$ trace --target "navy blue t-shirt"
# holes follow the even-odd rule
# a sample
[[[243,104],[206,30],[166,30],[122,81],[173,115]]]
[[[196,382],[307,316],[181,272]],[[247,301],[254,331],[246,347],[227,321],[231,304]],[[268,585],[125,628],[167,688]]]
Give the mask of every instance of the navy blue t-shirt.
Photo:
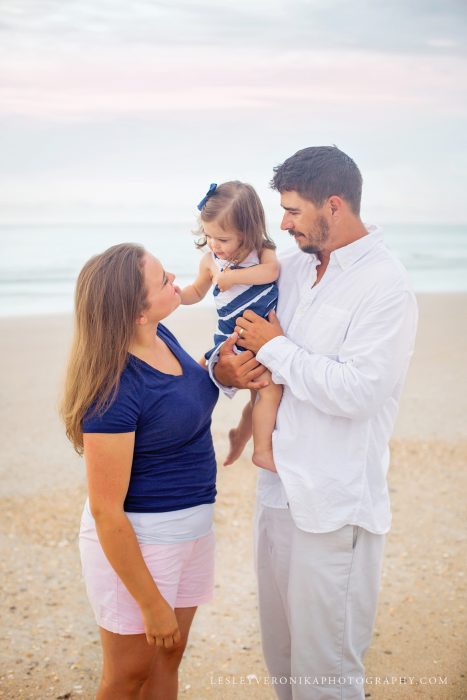
[[[128,363],[122,374],[115,400],[102,415],[93,415],[89,410],[82,423],[83,433],[114,433],[135,432],[135,443],[129,488],[123,505],[126,512],[167,512],[215,502],[216,461],[210,429],[212,412],[218,398],[218,390],[209,378],[208,372],[186,353],[168,329],[159,323],[157,333],[180,362],[184,374],[177,376],[162,373],[133,355],[129,355]]]

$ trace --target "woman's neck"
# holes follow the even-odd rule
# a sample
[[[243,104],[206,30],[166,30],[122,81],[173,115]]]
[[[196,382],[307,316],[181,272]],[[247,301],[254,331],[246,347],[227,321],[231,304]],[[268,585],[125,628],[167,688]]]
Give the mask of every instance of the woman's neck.
[[[143,326],[137,326],[135,333],[129,347],[129,353],[136,355],[153,350],[157,348],[158,342],[157,329],[158,331],[158,323],[154,324],[146,324]]]

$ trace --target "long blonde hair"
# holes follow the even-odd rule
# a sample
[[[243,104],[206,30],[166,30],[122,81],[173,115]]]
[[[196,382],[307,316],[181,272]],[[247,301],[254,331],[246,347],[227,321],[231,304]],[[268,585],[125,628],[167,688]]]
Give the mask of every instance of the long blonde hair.
[[[60,412],[66,428],[66,434],[79,454],[83,452],[82,420],[87,410],[92,406],[94,414],[103,411],[114,399],[121,375],[127,363],[128,350],[134,334],[136,318],[147,308],[146,291],[143,275],[143,259],[146,252],[143,247],[133,244],[119,244],[92,258],[85,264],[78,277],[75,295],[75,326]]]

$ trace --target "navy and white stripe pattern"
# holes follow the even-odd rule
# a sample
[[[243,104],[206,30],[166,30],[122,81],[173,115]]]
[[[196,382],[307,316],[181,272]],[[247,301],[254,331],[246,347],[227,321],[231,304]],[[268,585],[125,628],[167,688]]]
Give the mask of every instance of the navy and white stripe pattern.
[[[213,293],[218,315],[218,326],[214,335],[214,347],[205,354],[206,360],[210,357],[216,347],[227,339],[235,331],[236,319],[243,314],[245,310],[249,309],[266,319],[270,311],[276,308],[278,296],[277,284],[274,282],[269,284],[253,285],[237,284],[222,293],[216,284],[213,289]],[[228,267],[235,269],[247,268],[259,264],[259,258],[256,251],[252,251],[239,265],[232,265],[218,258],[213,253],[213,260],[220,271]],[[238,352],[245,349],[237,347]]]

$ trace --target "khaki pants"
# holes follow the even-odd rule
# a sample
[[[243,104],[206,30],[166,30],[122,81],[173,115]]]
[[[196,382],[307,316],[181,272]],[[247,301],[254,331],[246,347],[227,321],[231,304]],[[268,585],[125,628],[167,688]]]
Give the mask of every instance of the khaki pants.
[[[288,509],[259,506],[255,517],[255,558],[258,586],[260,622],[264,657],[279,700],[360,700],[364,698],[364,674],[363,657],[370,644],[378,597],[385,535],[375,535],[361,528],[349,525],[330,533],[308,533],[296,528]]]

